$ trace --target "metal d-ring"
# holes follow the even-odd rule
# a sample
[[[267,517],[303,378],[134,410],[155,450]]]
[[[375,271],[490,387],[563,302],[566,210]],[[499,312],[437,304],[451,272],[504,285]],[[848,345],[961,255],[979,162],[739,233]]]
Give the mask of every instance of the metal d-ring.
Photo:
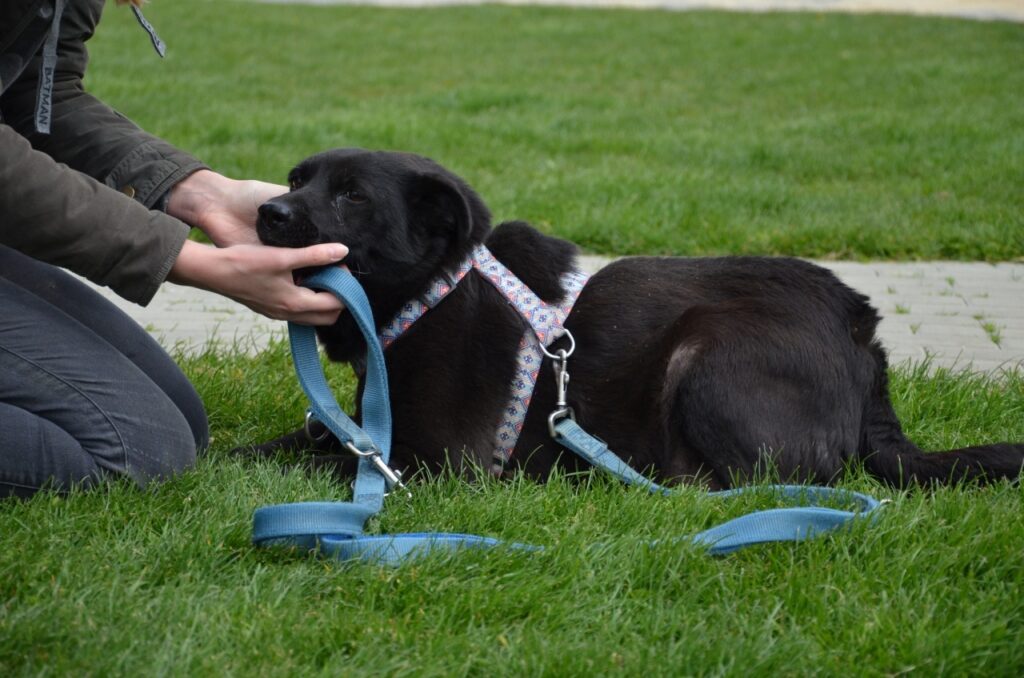
[[[308,440],[314,443],[318,443],[324,441],[330,434],[330,429],[324,424],[324,431],[318,436],[313,436],[311,429],[311,423],[316,422],[322,423],[313,416],[313,412],[311,410],[307,410],[304,423],[304,432]]]
[[[563,328],[564,336],[569,337],[570,345],[567,350],[563,349],[559,350],[557,354],[551,352],[542,344],[539,345],[544,355],[553,360],[564,360],[573,354],[576,346],[573,335],[568,330]]]

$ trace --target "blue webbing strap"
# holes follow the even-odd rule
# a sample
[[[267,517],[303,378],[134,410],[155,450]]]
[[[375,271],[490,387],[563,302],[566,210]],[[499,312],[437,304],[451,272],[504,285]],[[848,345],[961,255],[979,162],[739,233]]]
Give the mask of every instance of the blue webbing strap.
[[[502,546],[522,550],[540,550],[544,547],[455,533],[414,533],[372,536],[362,535],[366,520],[382,509],[386,479],[365,456],[359,459],[353,502],[311,502],[262,507],[254,513],[253,542],[258,545],[282,544],[320,552],[340,560],[363,560],[392,566],[431,551]],[[289,323],[291,349],[299,381],[311,404],[311,413],[334,433],[342,443],[350,443],[364,453],[375,449],[385,464],[389,458],[391,442],[391,421],[386,372],[382,349],[377,339],[370,306],[360,285],[346,269],[326,268],[303,282],[308,287],[330,291],[341,299],[355,319],[368,345],[367,373],[362,402],[362,429],[341,410],[323,374],[313,328]],[[709,493],[726,499],[747,492],[773,491],[786,498],[804,502],[841,501],[857,503],[856,513],[814,506],[753,512],[689,537],[667,540],[676,543],[688,542],[705,546],[710,554],[724,554],[745,546],[772,541],[798,541],[829,532],[876,511],[881,502],[863,494],[823,487],[775,486],[746,488]],[[556,424],[557,441],[595,466],[609,472],[625,483],[646,485],[653,492],[671,492],[634,471],[601,442],[585,433],[569,418]]]
[[[342,443],[349,443],[365,453],[376,448],[386,464],[390,453],[391,421],[386,372],[382,354],[368,351],[367,382],[362,401],[362,418],[365,429],[355,424],[342,410],[327,382],[320,364],[314,328],[288,323],[291,351],[299,381],[309,401],[311,414],[327,426]],[[340,539],[352,539],[361,535],[366,520],[382,508],[386,480],[373,466],[368,457],[360,457],[352,502],[304,502],[260,508],[255,512],[253,538],[255,544],[286,544],[312,549],[318,546],[320,535],[331,534]],[[370,306],[361,287],[347,270],[332,267],[321,270],[304,282],[307,287],[329,290],[344,300],[362,332],[372,347],[376,342]]]
[[[362,399],[362,427],[355,424],[344,412],[334,397],[320,364],[314,328],[293,323],[288,324],[292,356],[299,381],[309,401],[311,414],[330,429],[342,444],[350,443],[364,453],[376,449],[384,463],[388,462],[391,446],[392,427],[387,374],[383,354],[378,342],[370,305],[361,286],[347,270],[333,267],[321,270],[303,283],[307,287],[330,291],[344,301],[370,348],[367,353],[366,383]],[[384,477],[374,469],[368,457],[360,457],[353,502],[369,506],[375,513],[382,508],[385,485]]]
[[[871,515],[883,504],[871,496],[846,490],[819,486],[774,485],[763,487],[755,486],[707,493],[710,497],[729,498],[752,492],[771,492],[782,498],[803,503],[800,507],[765,510],[744,515],[695,535],[692,539],[693,543],[707,545],[712,554],[727,553],[752,544],[780,541],[798,541],[834,530],[860,518]],[[563,418],[555,425],[556,441],[591,464],[608,472],[624,483],[645,486],[653,493],[670,494],[672,490],[659,485],[635,471],[603,442],[587,434],[572,418]],[[814,505],[829,502],[857,505],[857,512],[846,511]]]

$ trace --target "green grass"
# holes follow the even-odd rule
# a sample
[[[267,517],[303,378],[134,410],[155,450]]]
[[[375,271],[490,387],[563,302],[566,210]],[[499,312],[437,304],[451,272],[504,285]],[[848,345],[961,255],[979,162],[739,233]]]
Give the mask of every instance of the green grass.
[[[226,456],[231,446],[280,433],[299,420],[303,405],[283,344],[253,358],[230,352],[182,358],[186,371],[206,398],[215,437],[211,453],[191,472],[142,492],[121,484],[99,491],[0,503],[0,672],[4,675],[604,675],[892,675],[904,672],[932,675],[1016,676],[1024,669],[1024,570],[1024,495],[1019,487],[955,488],[929,493],[893,493],[856,472],[842,486],[893,499],[876,525],[808,543],[758,547],[717,559],[680,544],[648,548],[648,541],[686,535],[771,502],[752,497],[724,504],[690,488],[673,497],[654,497],[599,476],[555,477],[545,486],[526,481],[467,483],[449,476],[415,481],[413,500],[390,499],[372,531],[462,531],[548,546],[539,555],[502,551],[433,557],[395,569],[336,563],[285,551],[265,551],[250,546],[251,512],[258,506],[289,501],[347,499],[347,490],[326,479],[268,464],[244,465]],[[894,372],[893,398],[911,436],[930,449],[1024,437],[1024,373],[994,379],[921,367]],[[332,365],[328,374],[347,405],[354,386],[345,370]]]
[[[348,7],[303,7],[182,0],[152,3],[146,11],[170,47],[169,57],[161,64],[127,10],[110,8],[94,43],[88,86],[132,118],[231,175],[283,181],[289,168],[306,155],[338,145],[398,149],[428,154],[465,177],[481,192],[499,219],[523,218],[598,253],[783,254],[825,258],[1020,260],[1024,252],[1024,25],[886,16],[632,12],[503,7],[398,10]]]

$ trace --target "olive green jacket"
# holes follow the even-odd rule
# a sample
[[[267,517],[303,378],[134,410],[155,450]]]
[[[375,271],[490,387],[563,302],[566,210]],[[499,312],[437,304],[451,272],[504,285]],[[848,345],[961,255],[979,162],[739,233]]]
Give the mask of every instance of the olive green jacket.
[[[173,185],[204,165],[191,156],[150,135],[83,90],[82,82],[88,59],[85,43],[92,35],[103,11],[104,0],[66,0],[59,26],[56,66],[53,79],[50,134],[36,132],[37,97],[41,95],[40,79],[43,46],[52,24],[57,0],[3,0],[0,11],[0,243],[47,262],[67,268],[135,302],[146,305],[167,276],[187,237],[189,226],[154,209]],[[140,31],[139,51],[147,50],[144,33]]]

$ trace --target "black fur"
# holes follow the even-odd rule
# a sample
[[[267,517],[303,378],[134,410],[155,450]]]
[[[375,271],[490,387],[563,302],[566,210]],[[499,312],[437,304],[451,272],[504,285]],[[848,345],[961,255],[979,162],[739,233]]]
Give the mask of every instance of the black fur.
[[[719,488],[769,470],[786,479],[831,482],[855,459],[883,481],[896,485],[1019,477],[1024,458],[1024,444],[1000,444],[925,454],[905,438],[888,398],[885,352],[874,335],[879,317],[866,299],[822,268],[797,259],[748,257],[701,258],[635,257],[618,260],[594,275],[581,294],[566,324],[578,344],[570,363],[569,400],[581,425],[630,460],[634,468],[652,472],[662,480],[700,480]],[[440,270],[453,270],[476,243],[484,240],[496,257],[548,302],[563,296],[558,276],[574,265],[575,247],[518,222],[503,223],[491,232],[488,208],[464,181],[431,161],[414,155],[349,149],[324,152],[302,162],[291,174],[292,191],[262,206],[258,232],[265,244],[295,247],[334,240],[351,248],[346,263],[366,288],[378,324],[387,322],[403,302],[416,296]],[[439,467],[448,459],[457,467],[489,467],[493,436],[507,398],[523,321],[490,284],[472,272],[444,302],[421,319],[386,352],[394,417],[393,465]],[[557,461],[576,469],[584,464],[549,440],[546,422],[555,400],[551,366],[546,360],[513,461],[535,477],[544,478]],[[317,329],[330,359],[361,364],[365,347],[351,317],[344,313],[336,325]],[[258,448],[264,454],[285,447],[310,448],[300,431]]]

